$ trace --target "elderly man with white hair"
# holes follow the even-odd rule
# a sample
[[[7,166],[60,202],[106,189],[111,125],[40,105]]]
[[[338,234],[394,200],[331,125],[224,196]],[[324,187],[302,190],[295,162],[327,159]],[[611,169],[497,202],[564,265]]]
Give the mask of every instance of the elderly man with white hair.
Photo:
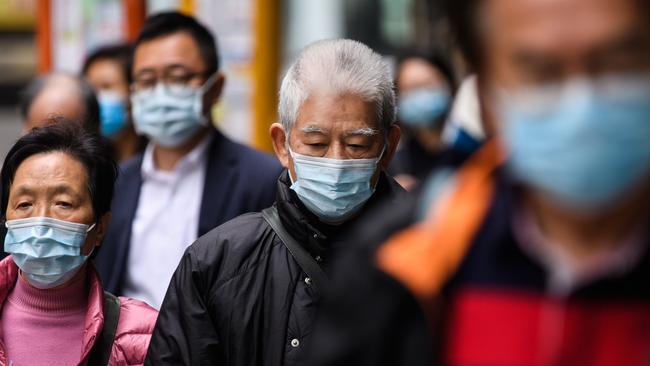
[[[305,48],[288,71],[281,85],[279,112],[281,123],[272,124],[270,131],[276,155],[286,170],[278,180],[275,205],[260,212],[242,215],[207,233],[187,249],[173,277],[163,303],[151,343],[146,365],[287,365],[304,364],[317,305],[328,280],[329,270],[338,247],[355,244],[346,241],[348,229],[376,205],[398,200],[405,192],[384,172],[393,156],[400,136],[400,129],[395,124],[395,98],[390,70],[378,54],[359,42],[348,40],[330,40],[317,42]]]

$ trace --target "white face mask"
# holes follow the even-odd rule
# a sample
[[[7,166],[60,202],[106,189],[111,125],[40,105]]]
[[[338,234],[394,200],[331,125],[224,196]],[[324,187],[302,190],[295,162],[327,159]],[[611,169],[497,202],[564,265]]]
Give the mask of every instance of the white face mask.
[[[208,121],[203,115],[203,94],[215,83],[215,77],[211,76],[201,87],[195,87],[182,85],[168,86],[158,83],[153,89],[134,93],[131,97],[134,127],[137,133],[145,135],[158,144],[165,147],[176,147],[186,142],[202,128],[208,125]],[[172,88],[174,93],[169,93]]]
[[[95,224],[91,226],[47,217],[32,217],[23,219],[12,220],[6,221],[7,233],[5,239],[4,250],[12,255],[14,261],[22,271],[23,275],[32,286],[39,288],[52,288],[65,283],[71,279],[90,255],[81,255],[81,249],[86,241],[87,233],[94,228]]]
[[[561,84],[532,87],[513,94],[501,93],[499,107],[503,122],[503,141],[510,153],[508,164],[511,173],[515,179],[541,190],[558,202],[569,208],[588,213],[608,208],[621,200],[626,193],[642,182],[645,176],[650,170],[650,73],[612,75],[589,79],[577,78]]]
[[[367,159],[350,159],[342,160],[302,155],[294,152],[289,148],[290,153],[292,157],[297,178],[290,188],[294,190],[304,205],[324,222],[341,222],[348,219],[358,212],[372,195],[375,190],[370,181],[377,169],[377,165],[384,153],[385,147],[379,157]]]

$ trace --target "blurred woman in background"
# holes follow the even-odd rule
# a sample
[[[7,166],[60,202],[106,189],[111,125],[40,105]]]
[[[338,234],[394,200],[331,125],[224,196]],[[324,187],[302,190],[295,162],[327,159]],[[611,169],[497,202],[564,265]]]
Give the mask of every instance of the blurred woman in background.
[[[118,44],[97,49],[87,57],[82,69],[83,76],[95,90],[100,108],[100,127],[101,133],[112,141],[115,151],[117,161],[122,162],[144,149],[146,145],[146,138],[137,136],[130,119],[130,104],[129,100],[131,76],[131,64],[132,50],[129,44]]]
[[[417,52],[408,52],[399,57],[396,70],[396,84],[398,99],[398,120],[402,128],[403,136],[399,149],[391,166],[391,173],[400,184],[408,190],[412,189],[425,179],[429,174],[439,163],[443,146],[442,135],[444,124],[452,104],[456,85],[454,73],[449,63],[441,54]]]

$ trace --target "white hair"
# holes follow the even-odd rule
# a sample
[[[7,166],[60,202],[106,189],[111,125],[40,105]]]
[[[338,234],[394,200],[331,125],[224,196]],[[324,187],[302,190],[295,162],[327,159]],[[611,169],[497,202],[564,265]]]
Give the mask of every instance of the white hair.
[[[381,130],[385,133],[396,120],[395,93],[389,67],[376,52],[360,42],[346,39],[316,41],[302,50],[298,57],[288,70],[281,84],[279,100],[279,114],[280,120],[288,136],[297,118],[300,107],[313,93],[320,93],[332,95],[341,95],[347,93],[358,95],[364,100],[375,104],[377,120]]]

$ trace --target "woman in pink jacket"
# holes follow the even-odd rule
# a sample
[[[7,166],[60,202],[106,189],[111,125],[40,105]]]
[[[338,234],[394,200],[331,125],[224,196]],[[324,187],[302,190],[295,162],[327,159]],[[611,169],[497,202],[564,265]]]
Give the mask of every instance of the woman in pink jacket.
[[[103,291],[101,282],[89,258],[98,250],[110,220],[110,207],[117,170],[107,143],[96,135],[85,132],[77,122],[57,119],[50,126],[34,130],[17,141],[6,157],[1,174],[1,211],[7,230],[3,248],[11,255],[0,262],[0,365],[136,365],[143,364],[157,312],[141,301],[116,297]]]

